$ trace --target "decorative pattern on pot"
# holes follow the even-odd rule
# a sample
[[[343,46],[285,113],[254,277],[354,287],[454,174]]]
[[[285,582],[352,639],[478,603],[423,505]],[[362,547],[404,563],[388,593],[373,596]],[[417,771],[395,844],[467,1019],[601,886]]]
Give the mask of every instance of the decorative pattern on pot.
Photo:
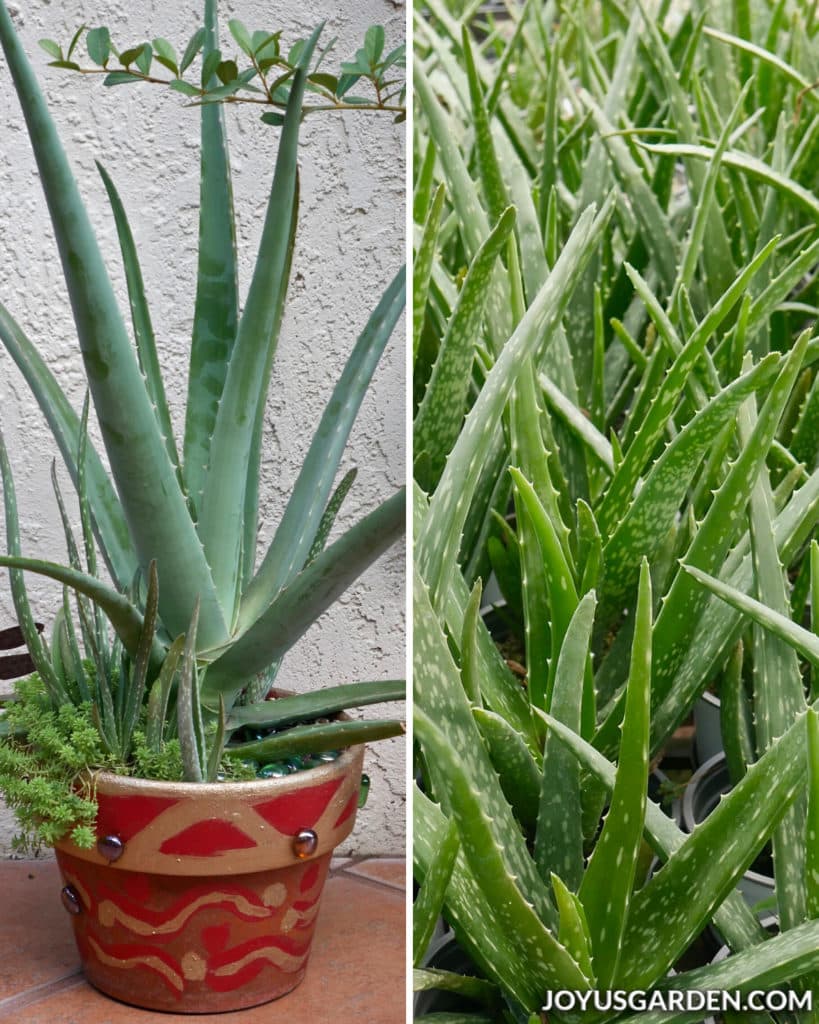
[[[99,777],[98,848],[82,851],[66,841],[56,844],[57,857],[65,886],[63,892],[87,978],[93,985],[117,999],[160,1011],[221,1012],[257,1005],[290,992],[304,976],[321,896],[333,849],[353,830],[364,749],[345,751],[336,762],[300,775],[247,783],[199,785],[149,782],[112,776]],[[298,839],[307,831],[316,837],[308,854]]]

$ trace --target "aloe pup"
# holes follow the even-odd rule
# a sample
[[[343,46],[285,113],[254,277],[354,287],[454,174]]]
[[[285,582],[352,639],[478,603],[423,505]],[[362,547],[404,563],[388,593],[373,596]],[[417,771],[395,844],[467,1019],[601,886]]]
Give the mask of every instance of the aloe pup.
[[[89,390],[111,471],[109,476],[80,416],[68,402],[59,383],[6,305],[0,306],[0,339],[25,378],[48,422],[81,501],[82,541],[69,540],[70,567],[23,556],[17,540],[16,510],[9,458],[2,459],[9,554],[0,561],[11,570],[15,605],[51,709],[89,694],[107,754],[123,756],[137,722],[158,752],[171,735],[180,741],[186,780],[216,777],[222,748],[237,729],[269,731],[276,723],[308,723],[308,751],[317,752],[403,731],[393,720],[344,724],[326,719],[351,706],[401,698],[402,682],[364,684],[300,697],[273,713],[264,699],[284,655],[312,624],[404,531],[404,495],[401,489],[336,538],[330,537],[335,517],[355,478],[352,472],[337,481],[347,439],[376,368],[403,310],[404,270],[396,272],[357,339],[315,430],[273,539],[261,552],[257,537],[265,407],[286,300],[299,214],[299,153],[301,122],[312,109],[356,107],[353,86],[378,91],[371,107],[400,120],[402,47],[387,53],[383,28],[373,25],[357,55],[331,76],[323,25],[286,50],[277,31],[250,32],[240,21],[231,22],[232,43],[218,40],[216,3],[207,0],[202,27],[178,53],[164,40],[118,51],[107,28],[82,29],[59,54],[45,42],[56,63],[71,68],[81,51],[100,66],[120,60],[125,71],[107,73],[109,86],[130,72],[146,79],[153,59],[177,94],[185,72],[199,74],[198,112],[182,113],[202,119],[199,253],[184,428],[175,438],[157,348],[163,332],[152,320],[133,232],[112,178],[99,167],[116,226],[131,308],[127,319],[117,304],[106,261],[114,257],[99,246],[44,99],[4,2],[0,4],[0,40],[32,144],[58,247]],[[240,291],[225,113],[222,102],[241,89],[249,98],[264,97],[276,157],[257,257]],[[22,572],[48,575],[77,594],[77,612],[66,612],[51,644],[35,634]],[[81,668],[86,658],[59,657],[72,640],[71,615],[78,616],[94,671]],[[227,48],[235,45],[249,68],[238,81]],[[96,563],[98,550],[111,580],[105,583]],[[241,752],[246,760],[257,751],[249,741]]]

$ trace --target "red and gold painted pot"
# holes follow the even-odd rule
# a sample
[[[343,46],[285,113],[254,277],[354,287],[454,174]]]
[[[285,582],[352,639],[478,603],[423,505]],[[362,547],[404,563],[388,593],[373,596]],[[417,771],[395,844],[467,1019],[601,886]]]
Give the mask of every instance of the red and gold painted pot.
[[[235,783],[194,784],[156,782],[102,774],[97,779],[98,812],[96,849],[82,850],[65,840],[55,845],[64,884],[63,901],[70,914],[86,978],[98,989],[123,1002],[161,1011],[214,1013],[245,1008],[275,999],[296,987],[304,976],[321,895],[333,849],[351,832],[356,814],[364,750],[360,746],[344,751],[336,761],[286,777]]]

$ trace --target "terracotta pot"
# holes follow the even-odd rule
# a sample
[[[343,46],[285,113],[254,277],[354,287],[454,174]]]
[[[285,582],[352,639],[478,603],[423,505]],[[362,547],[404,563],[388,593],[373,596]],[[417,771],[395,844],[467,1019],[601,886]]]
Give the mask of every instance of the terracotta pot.
[[[96,786],[99,805],[96,849],[82,850],[65,840],[55,845],[64,884],[63,901],[70,914],[87,981],[106,994],[130,1004],[160,1011],[214,1013],[251,1007],[280,997],[297,986],[304,976],[321,895],[333,849],[348,835],[354,826],[363,761],[363,746],[345,750],[336,761],[285,777],[234,783],[196,784],[155,782],[100,773]]]

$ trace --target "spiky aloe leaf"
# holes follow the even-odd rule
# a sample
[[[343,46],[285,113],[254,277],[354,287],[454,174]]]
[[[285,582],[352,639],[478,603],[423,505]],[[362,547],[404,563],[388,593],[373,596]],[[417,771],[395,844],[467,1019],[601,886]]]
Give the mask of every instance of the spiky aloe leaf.
[[[354,467],[345,474],[328,501],[321,519],[315,538],[305,561],[305,566],[314,560],[324,549],[340,509],[354,483],[357,476],[357,469]]]
[[[232,610],[244,533],[244,506],[261,396],[266,395],[284,299],[296,192],[298,139],[307,68],[323,25],[318,27],[306,42],[290,90],[257,261],[238,329],[211,437],[209,464],[201,503],[198,530],[212,573],[216,591],[225,608]],[[260,611],[269,604],[268,591],[264,590]],[[318,522],[324,505],[322,500],[316,514]]]
[[[774,51],[758,45],[751,41],[713,27],[705,27],[704,34],[709,37],[723,43],[741,52],[749,55],[777,70],[803,92],[806,97],[810,97],[811,101],[816,102],[817,98],[813,93],[813,84],[802,76],[798,71],[784,60]]]
[[[466,410],[471,381],[470,370],[489,292],[489,286],[496,261],[503,249],[515,223],[515,209],[507,208],[473,259],[437,354],[427,386],[413,425],[413,449],[418,454],[426,452],[430,460],[429,489],[432,490],[440,477],[445,461],[456,439]]]
[[[145,378],[146,385],[170,459],[176,469],[178,482],[183,486],[180,461],[176,446],[167,400],[158,360],[155,337],[146,295],[137,249],[125,209],[118,192],[109,174],[98,161],[96,165],[102,178],[114,216],[129,296],[132,322],[140,366]]]
[[[437,920],[440,916],[445,901],[447,889],[454,869],[459,847],[458,832],[454,822],[450,822],[433,859],[430,864],[413,904],[413,965],[417,967],[421,962],[432,937]]]
[[[812,919],[819,917],[819,715],[815,709],[810,708],[807,715],[808,744],[807,748],[808,768],[808,807],[805,825],[805,840],[806,852],[804,884],[807,918]]]
[[[535,861],[544,880],[556,873],[574,892],[579,888],[583,875],[583,841],[580,769],[576,759],[551,733],[547,733],[544,747],[538,819],[534,850]],[[550,711],[554,717],[579,734],[581,730],[583,687],[589,656],[595,608],[595,596],[592,591],[581,599],[568,626],[559,654]]]
[[[652,598],[648,562],[644,559],[641,567],[624,723],[617,774],[608,814],[604,821],[602,831],[588,862],[578,894],[585,911],[590,933],[596,979],[601,988],[613,987],[622,970],[627,970],[625,958],[620,959],[621,944],[627,928],[630,903],[645,815],[645,783],[649,769],[649,723],[651,698]]]
[[[172,642],[162,665],[159,675],[152,685],[147,707],[146,741],[150,749],[156,752],[161,750],[164,737],[163,732],[168,719],[168,707],[172,685],[187,638],[182,634]]]
[[[423,326],[433,262],[435,256],[440,223],[446,191],[445,187],[442,183],[436,191],[424,224],[422,236],[417,248],[413,262],[413,343],[412,354],[414,363],[417,358]],[[434,147],[430,142],[430,151],[434,154]]]
[[[78,478],[77,457],[80,428],[80,421],[51,372],[22,330],[4,307],[0,303],[0,339],[26,380],[50,427],[75,486]],[[116,585],[125,588],[137,570],[137,557],[120,502],[95,448],[89,443],[86,458],[87,490],[93,511],[96,534],[108,569]]]
[[[223,755],[227,737],[227,720],[224,697],[220,694],[217,722],[217,727],[207,759],[207,767],[205,775],[206,781],[213,782],[217,780],[219,766]]]
[[[238,288],[236,243],[231,176],[224,108],[221,103],[202,104],[201,120],[199,240],[196,293],[189,369],[184,444],[184,473],[189,495],[195,509],[199,507],[210,460],[210,446],[238,325]],[[206,0],[202,62],[218,48],[217,0]]]
[[[539,383],[548,402],[555,414],[565,423],[568,428],[581,442],[601,467],[611,474],[615,468],[611,444],[583,414],[579,409],[546,374],[540,374]]]
[[[525,360],[540,353],[547,345],[583,268],[597,244],[612,208],[608,203],[597,217],[591,208],[582,215],[543,288],[506,344],[488,376],[453,449],[418,536],[416,544],[416,560],[434,595],[444,588],[444,580],[454,571],[461,533],[480,474],[482,458],[491,442],[512,388]]]
[[[248,629],[267,611],[277,595],[301,570],[315,538],[350,431],[380,357],[401,314],[405,301],[404,269],[392,281],[359,337],[325,410],[303,463],[283,516],[259,569],[242,596],[237,628],[240,633]]]
[[[469,84],[469,89],[475,134],[475,148],[480,176],[491,221],[498,221],[509,204],[509,200],[506,190],[492,139],[492,135],[482,87],[477,71],[468,27],[464,24],[462,28],[461,39],[465,68]]]
[[[457,827],[464,855],[481,890],[482,899],[491,903],[494,909],[497,928],[506,932],[512,943],[529,957],[529,973],[544,989],[557,987],[581,990],[588,988],[588,982],[576,961],[547,928],[521,891],[514,876],[510,874],[501,848],[497,843],[484,796],[484,778],[468,775],[464,763],[441,732],[417,705],[415,711],[415,733],[427,753],[428,760],[434,760],[446,782],[448,802]]]
[[[567,949],[579,965],[592,987],[596,984],[592,955],[591,939],[588,924],[583,906],[578,897],[568,889],[564,882],[552,872],[551,880],[560,918],[558,939]]]
[[[764,939],[765,935],[756,917],[737,891],[727,895],[721,905],[717,907],[712,919],[733,950],[743,949]],[[548,727],[573,754],[609,791],[613,790],[616,779],[616,768],[601,754],[575,732],[549,715],[543,715]],[[650,799],[646,804],[645,821],[645,833],[655,851],[662,860],[666,861],[687,842],[689,837]]]
[[[744,776],[747,768],[756,758],[753,740],[750,703],[746,694],[742,671],[744,655],[743,644],[741,640],[733,651],[720,682],[720,725],[730,778],[734,783]]]
[[[753,860],[805,781],[805,723],[803,715],[763,756],[668,861],[631,900],[628,926],[623,938],[619,983],[625,988],[643,988],[657,981],[695,937]]]
[[[135,653],[125,696],[121,732],[121,737],[124,749],[128,749],[141,712],[146,688],[149,682],[149,670],[151,663],[151,656],[154,645],[158,605],[158,581],[155,561],[149,567],[148,587],[143,618],[143,624],[137,649]]]
[[[781,414],[801,366],[809,332],[803,332],[786,359],[783,369],[772,386],[747,445],[742,450],[716,495],[688,550],[686,561],[706,571],[720,567],[734,538],[744,508],[773,439]],[[653,687],[656,700],[666,696],[674,672],[681,662],[705,604],[705,595],[685,573],[678,573],[669,590],[657,621]]]
[[[400,735],[405,732],[404,722],[397,720],[369,720],[365,721],[340,721],[313,725],[295,726],[259,741],[233,745],[229,748],[232,753],[242,757],[273,761],[291,754],[319,753],[324,751],[341,749],[358,744],[371,742]]]
[[[245,725],[281,728],[302,721],[329,716],[350,708],[390,701],[404,700],[406,693],[406,684],[404,680],[391,680],[387,681],[351,683],[308,693],[278,697],[253,705],[246,705],[234,708],[228,717],[228,729],[235,729]]]
[[[177,725],[185,782],[203,782],[202,758],[204,753],[197,721],[199,707],[197,679],[198,675],[195,657],[199,607],[197,602],[186,636],[178,682],[177,709]]]
[[[501,716],[482,708],[474,708],[473,714],[500,782],[501,788],[516,817],[528,832],[533,832],[537,822],[541,773],[538,764],[522,738]]]
[[[413,992],[438,990],[456,993],[466,999],[485,1004],[498,1002],[499,994],[495,986],[481,978],[433,968],[413,969]],[[422,1021],[427,1018],[433,1024],[439,1018],[437,1013],[423,1015],[414,1019]],[[475,1020],[471,1015],[464,1020]]]
[[[201,600],[203,642],[217,642],[227,635],[227,626],[213,586],[211,574],[170,461],[89,220],[45,102],[4,4],[0,4],[0,37],[31,138],[58,245],[88,379],[112,471],[139,558],[144,568],[155,556],[162,587],[161,612],[164,624],[173,633],[188,623],[197,594]]]
[[[403,488],[352,527],[304,568],[239,638],[233,641],[225,651],[213,650],[199,651],[199,657],[212,660],[203,683],[203,697],[208,705],[216,702],[216,693],[223,692],[229,706],[246,681],[283,655],[309,627],[367,567],[394,543],[403,532],[405,519],[405,497]]]

